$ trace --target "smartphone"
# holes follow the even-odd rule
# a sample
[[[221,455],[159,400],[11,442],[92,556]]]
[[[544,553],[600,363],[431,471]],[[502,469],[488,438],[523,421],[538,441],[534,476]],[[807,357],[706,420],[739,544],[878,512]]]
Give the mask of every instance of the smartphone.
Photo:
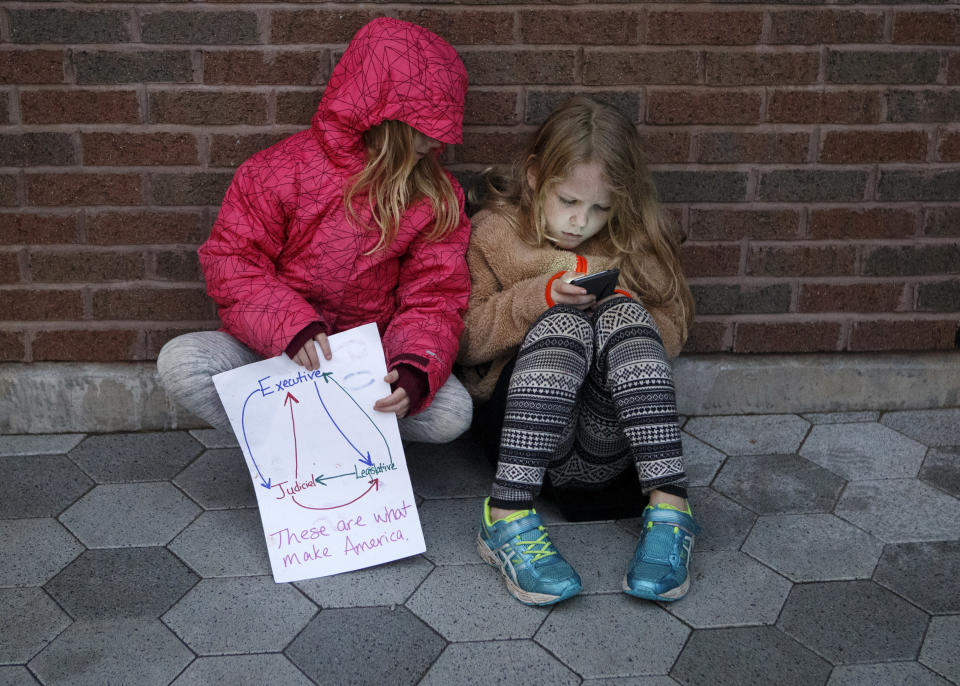
[[[619,269],[613,268],[574,279],[569,283],[585,288],[589,294],[593,294],[600,300],[613,294],[618,282],[619,274]]]

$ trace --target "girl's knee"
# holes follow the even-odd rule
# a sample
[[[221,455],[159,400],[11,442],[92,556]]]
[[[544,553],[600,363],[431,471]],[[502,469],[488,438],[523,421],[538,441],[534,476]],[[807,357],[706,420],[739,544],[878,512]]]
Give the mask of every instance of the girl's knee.
[[[625,326],[641,325],[653,328],[659,336],[659,331],[653,318],[641,302],[633,298],[623,296],[607,301],[597,308],[596,316],[598,324],[598,329],[608,329],[612,324],[615,329]]]
[[[585,312],[567,305],[554,305],[536,320],[527,333],[524,345],[541,339],[546,336],[559,336],[578,340],[587,345],[592,344],[593,334],[593,326],[590,316]]]

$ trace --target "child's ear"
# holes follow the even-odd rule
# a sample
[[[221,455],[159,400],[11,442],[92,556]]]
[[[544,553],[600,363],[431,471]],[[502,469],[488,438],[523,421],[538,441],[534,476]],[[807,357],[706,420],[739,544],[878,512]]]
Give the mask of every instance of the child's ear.
[[[536,190],[537,173],[533,165],[527,167],[526,177],[528,185],[531,190]]]

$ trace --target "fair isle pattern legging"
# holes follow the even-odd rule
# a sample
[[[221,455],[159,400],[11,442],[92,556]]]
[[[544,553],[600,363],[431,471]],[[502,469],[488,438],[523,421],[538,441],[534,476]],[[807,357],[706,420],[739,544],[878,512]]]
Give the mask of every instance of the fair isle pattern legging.
[[[638,301],[622,296],[605,302],[592,313],[561,305],[553,306],[533,324],[521,345],[509,385],[496,474],[490,504],[507,509],[532,508],[533,498],[539,493],[547,469],[555,486],[599,487],[621,474],[632,460],[636,467],[644,494],[656,488],[684,495],[686,483],[671,368],[653,319]]]

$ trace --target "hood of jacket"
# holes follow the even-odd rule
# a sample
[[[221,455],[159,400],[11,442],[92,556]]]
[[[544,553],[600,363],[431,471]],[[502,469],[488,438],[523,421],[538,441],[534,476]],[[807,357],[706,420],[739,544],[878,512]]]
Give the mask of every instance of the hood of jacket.
[[[312,129],[332,162],[352,170],[361,168],[366,158],[361,135],[370,128],[386,120],[397,120],[407,123],[422,133],[443,143],[461,143],[467,79],[466,70],[454,48],[443,39],[421,26],[391,18],[381,17],[368,23],[356,33],[333,71],[312,122]]]

